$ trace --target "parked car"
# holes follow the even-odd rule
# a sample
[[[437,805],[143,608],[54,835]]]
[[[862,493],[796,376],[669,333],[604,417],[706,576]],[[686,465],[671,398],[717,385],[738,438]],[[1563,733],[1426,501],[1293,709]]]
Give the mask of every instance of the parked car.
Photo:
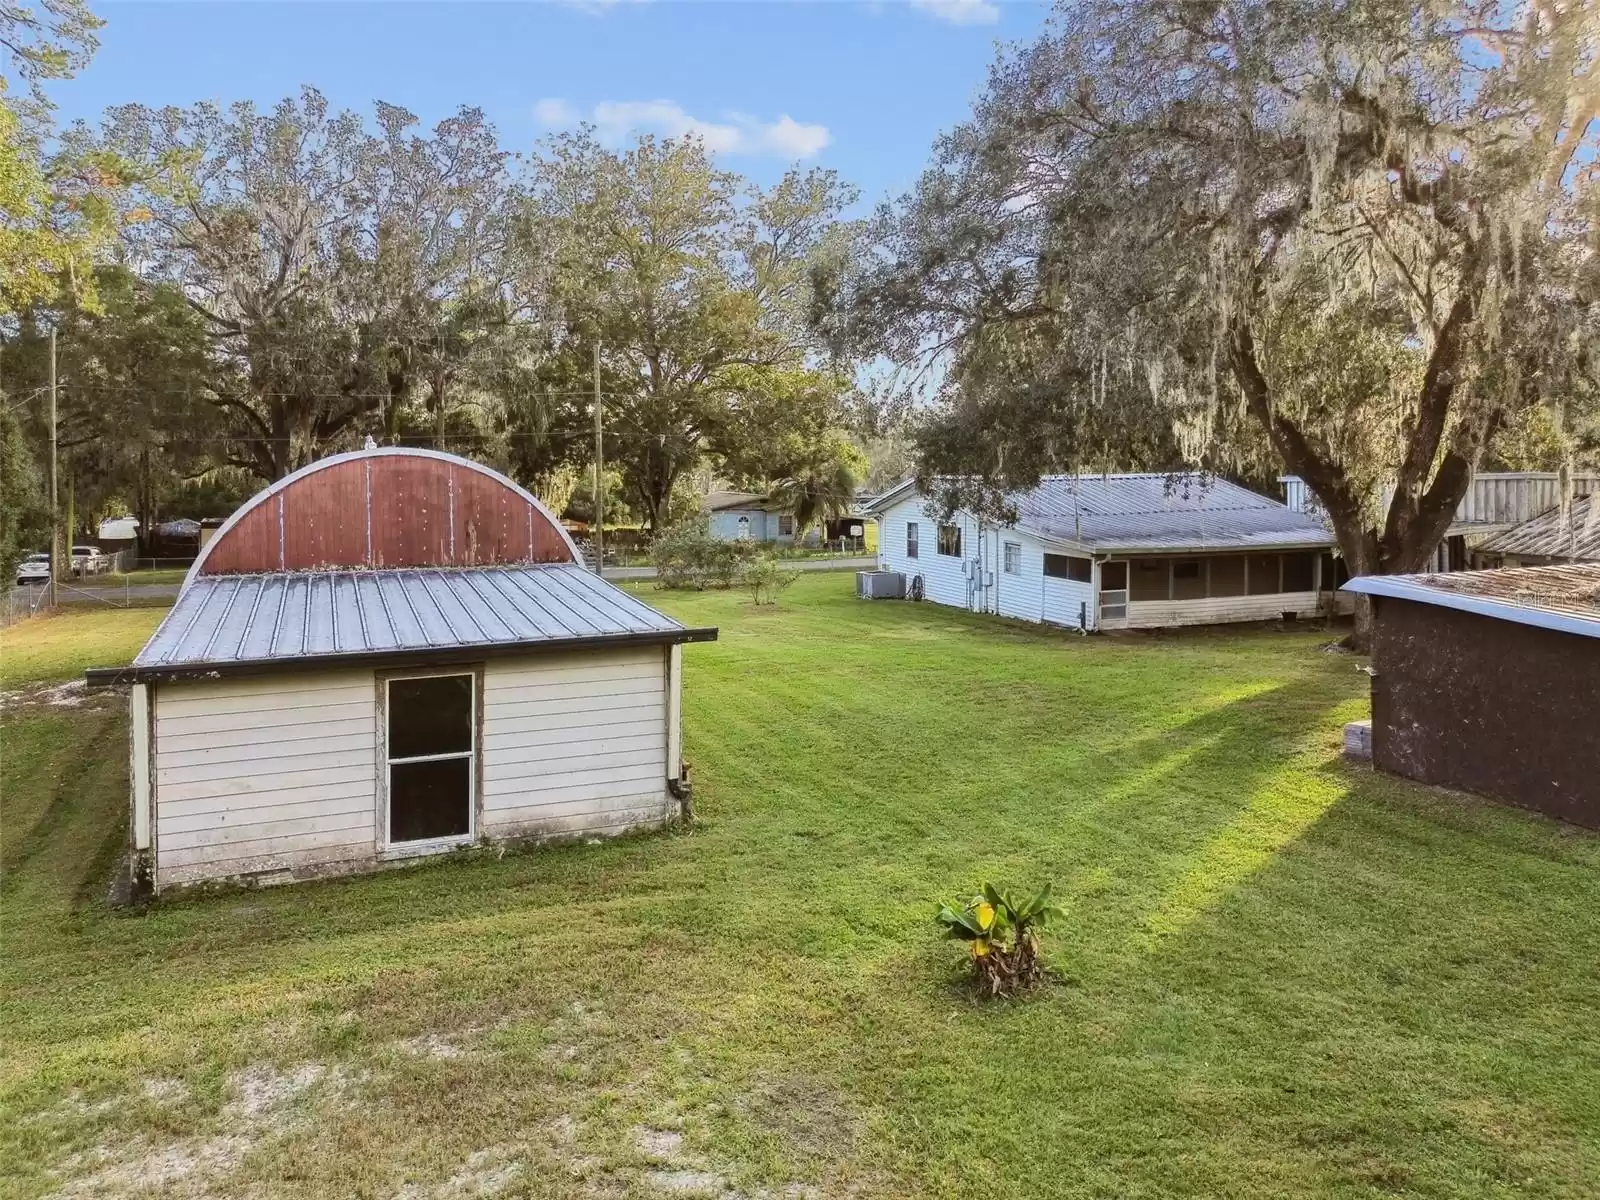
[[[50,575],[50,557],[48,553],[40,552],[26,555],[18,564],[16,570],[16,586],[39,585],[48,583]]]
[[[97,546],[76,545],[71,547],[71,555],[72,573],[77,576],[86,576],[100,573],[107,567],[107,560]]]

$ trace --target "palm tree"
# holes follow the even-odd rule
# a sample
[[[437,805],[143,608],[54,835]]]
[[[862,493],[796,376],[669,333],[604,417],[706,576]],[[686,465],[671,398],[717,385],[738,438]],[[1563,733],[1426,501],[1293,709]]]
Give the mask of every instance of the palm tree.
[[[821,452],[810,461],[796,467],[791,473],[776,480],[770,490],[770,498],[795,516],[795,535],[797,540],[813,522],[847,514],[853,508],[858,482],[865,464],[859,451],[845,439],[839,438],[820,448]]]

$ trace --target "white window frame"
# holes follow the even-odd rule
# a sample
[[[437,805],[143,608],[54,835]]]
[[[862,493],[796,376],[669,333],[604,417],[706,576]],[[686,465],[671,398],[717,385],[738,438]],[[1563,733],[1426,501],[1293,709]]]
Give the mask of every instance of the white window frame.
[[[795,523],[793,514],[779,514],[777,522],[777,536],[782,537],[793,537],[795,533]]]
[[[1016,576],[1021,575],[1021,567],[1022,547],[1020,542],[1006,541],[1003,545],[1003,569],[1004,573]]]
[[[377,680],[379,696],[378,715],[380,764],[381,804],[379,836],[382,852],[389,857],[403,857],[451,849],[475,843],[479,824],[480,782],[481,776],[479,715],[483,673],[477,665],[393,671],[380,674]],[[463,676],[470,679],[470,717],[471,745],[468,750],[431,755],[391,757],[388,743],[390,687],[393,682],[425,678]],[[468,760],[468,831],[463,834],[427,839],[396,841],[392,837],[391,790],[391,770],[393,765],[454,759]]]
[[[906,556],[910,559],[918,559],[920,555],[920,533],[919,522],[909,521],[906,526]]]

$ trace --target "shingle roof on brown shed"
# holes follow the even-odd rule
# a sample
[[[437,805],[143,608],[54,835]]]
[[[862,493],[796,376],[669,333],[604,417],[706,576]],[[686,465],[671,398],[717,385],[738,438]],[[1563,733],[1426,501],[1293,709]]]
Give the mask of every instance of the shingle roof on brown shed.
[[[1342,590],[1460,609],[1491,617],[1600,638],[1600,562],[1403,576],[1361,576],[1349,581]]]

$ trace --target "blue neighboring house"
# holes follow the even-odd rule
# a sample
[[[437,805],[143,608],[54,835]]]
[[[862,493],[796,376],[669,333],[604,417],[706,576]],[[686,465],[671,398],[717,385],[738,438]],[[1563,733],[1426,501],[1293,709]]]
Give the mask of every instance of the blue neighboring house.
[[[792,544],[795,539],[795,520],[792,513],[781,511],[776,503],[758,494],[722,491],[708,494],[703,506],[708,518],[709,533],[714,537],[723,540],[743,540]]]

